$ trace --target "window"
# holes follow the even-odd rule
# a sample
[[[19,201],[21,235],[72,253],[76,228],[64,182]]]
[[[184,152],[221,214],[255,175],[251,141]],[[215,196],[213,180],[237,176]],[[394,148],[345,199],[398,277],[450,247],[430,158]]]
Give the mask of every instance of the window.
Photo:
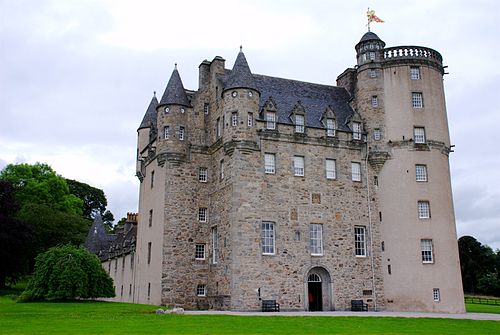
[[[415,164],[416,181],[419,182],[427,182],[427,166],[425,165],[417,164],[416,166]]]
[[[164,139],[169,139],[170,137],[170,126],[165,126],[164,129]]]
[[[438,288],[434,288],[433,291],[433,298],[434,302],[439,302],[440,300],[440,289]]]
[[[421,248],[422,262],[425,263],[433,263],[433,251],[432,240],[430,239],[422,239],[421,242]]]
[[[303,115],[296,115],[295,118],[295,124],[296,124],[295,128],[295,132],[300,133],[304,133],[304,126],[305,122],[304,117]]]
[[[237,112],[233,112],[231,118],[231,123],[233,127],[236,127],[238,124],[238,116]]]
[[[304,176],[304,157],[302,156],[294,156],[293,165],[294,171],[294,175],[297,176]]]
[[[221,180],[224,179],[224,160],[222,159],[219,164],[219,176]]]
[[[204,260],[205,258],[205,244],[196,244],[195,249],[195,259],[198,260]]]
[[[310,249],[311,255],[323,255],[323,250],[322,231],[322,225],[320,224],[310,224]]]
[[[373,107],[378,107],[378,96],[372,96],[371,101],[372,108]]]
[[[204,296],[202,297],[206,296],[206,285],[197,285],[196,294],[198,296]]]
[[[370,69],[369,72],[369,77],[372,78],[376,78],[377,76],[376,70],[374,69]]]
[[[216,137],[219,138],[221,137],[222,133],[222,126],[220,118],[221,117],[217,118],[216,123]]]
[[[274,174],[275,172],[275,154],[267,153],[266,153],[264,157],[265,159],[265,173],[270,174]]]
[[[326,159],[325,164],[326,174],[326,178],[329,179],[336,179],[336,161],[332,159]]]
[[[151,171],[151,177],[150,184],[150,188],[153,188],[154,184],[154,177],[155,171],[153,171],[155,170]]]
[[[198,221],[201,222],[207,222],[207,208],[201,207],[200,206],[198,213]]]
[[[375,52],[369,52],[369,59],[371,60],[375,60]]]
[[[153,209],[150,209],[149,214],[149,227],[152,227],[153,217]]]
[[[266,112],[266,128],[272,130],[276,129],[276,113],[274,112]]]
[[[183,141],[185,137],[185,127],[181,126],[179,128],[179,140]]]
[[[253,127],[253,113],[249,112],[248,111],[247,120],[247,126],[249,127]]]
[[[207,182],[208,178],[208,169],[205,167],[200,167],[198,173],[198,178],[199,182]]]
[[[423,127],[414,127],[414,142],[418,144],[421,144],[426,143],[425,128]]]
[[[217,228],[216,226],[211,228],[212,244],[212,262],[213,264],[217,264],[218,260],[219,247],[218,246],[218,233]]]
[[[204,114],[209,114],[209,103],[205,103],[204,106]]]
[[[327,136],[330,137],[334,137],[335,135],[335,120],[330,118],[326,120],[327,132]]]
[[[147,291],[148,300],[150,298],[151,292],[151,284],[149,281]]]
[[[420,72],[420,68],[418,67],[410,67],[410,76],[411,80],[419,80],[421,77]]]
[[[355,253],[356,257],[366,257],[367,253],[366,252],[366,228],[363,226],[358,226],[354,228],[355,240]]]
[[[122,258],[122,271],[124,271],[125,267],[125,259],[126,259],[124,255]]]
[[[352,134],[354,140],[361,140],[361,123],[357,122],[353,122],[352,125],[353,136]]]
[[[361,180],[361,163],[357,162],[351,162],[352,181],[356,181],[360,182]]]
[[[430,205],[429,201],[418,201],[418,215],[419,219],[426,219],[430,218]]]
[[[170,111],[169,107],[165,107],[165,110],[164,108],[165,113],[169,113]]]
[[[262,254],[267,255],[271,255],[275,254],[275,236],[274,223],[270,222],[262,222],[261,227],[261,242]]]
[[[114,271],[117,272],[118,263],[118,259],[116,257],[115,262]]]
[[[412,95],[412,107],[415,108],[423,108],[423,98],[422,93],[418,92],[413,92]]]
[[[151,256],[152,246],[152,242],[148,242],[148,249],[147,260],[147,264],[150,264],[151,262]]]
[[[373,137],[375,141],[377,141],[381,140],[381,132],[379,128],[375,128],[374,130]]]

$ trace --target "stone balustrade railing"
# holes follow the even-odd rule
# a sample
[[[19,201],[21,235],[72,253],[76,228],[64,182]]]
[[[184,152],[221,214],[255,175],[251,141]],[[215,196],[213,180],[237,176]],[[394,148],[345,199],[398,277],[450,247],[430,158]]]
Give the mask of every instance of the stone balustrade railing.
[[[432,49],[424,47],[414,46],[398,46],[396,47],[384,48],[383,53],[384,60],[399,59],[412,59],[417,58],[430,60],[442,65],[442,57],[440,53]]]

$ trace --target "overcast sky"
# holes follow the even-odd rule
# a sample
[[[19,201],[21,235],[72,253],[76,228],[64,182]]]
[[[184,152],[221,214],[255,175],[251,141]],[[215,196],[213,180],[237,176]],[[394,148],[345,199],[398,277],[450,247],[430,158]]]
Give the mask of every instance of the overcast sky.
[[[0,0],[0,169],[9,163],[46,162],[65,177],[82,181],[106,191],[110,209],[118,220],[129,211],[137,211],[138,183],[135,172],[136,131],[154,91],[161,97],[176,62],[186,88],[196,90],[198,86],[198,66],[205,59],[212,60],[217,54],[226,59],[226,66],[231,69],[241,44],[253,73],[333,85],[337,76],[347,68],[355,65],[355,45],[366,31],[366,11],[369,6],[385,23],[372,25],[372,29],[388,46],[415,45],[431,47],[442,54],[449,73],[444,77],[451,139],[456,148],[450,159],[458,235],[471,235],[494,248],[500,248],[500,155],[496,136],[500,123],[500,2],[495,0],[437,0],[339,1],[335,0],[273,1],[197,1],[53,0]]]

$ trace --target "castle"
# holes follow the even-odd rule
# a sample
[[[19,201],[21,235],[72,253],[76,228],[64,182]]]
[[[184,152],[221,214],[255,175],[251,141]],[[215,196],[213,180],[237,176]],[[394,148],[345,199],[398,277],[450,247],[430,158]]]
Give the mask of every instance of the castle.
[[[260,310],[262,300],[275,299],[283,310],[349,310],[352,299],[362,299],[374,310],[423,311],[461,313],[464,309],[448,157],[451,152],[443,86],[444,68],[441,55],[430,48],[414,46],[388,47],[374,32],[367,32],[356,45],[357,65],[344,71],[337,79],[337,87],[253,74],[241,49],[231,70],[225,68],[225,60],[218,56],[199,65],[199,90],[186,90],[175,67],[160,101],[153,97],[138,130],[137,175],[140,180],[139,210],[136,245],[129,265],[123,260],[120,296],[117,281],[117,300],[181,306],[190,309]],[[112,271],[113,257],[108,256],[105,266],[114,277],[119,270]],[[130,291],[123,295],[124,285]]]

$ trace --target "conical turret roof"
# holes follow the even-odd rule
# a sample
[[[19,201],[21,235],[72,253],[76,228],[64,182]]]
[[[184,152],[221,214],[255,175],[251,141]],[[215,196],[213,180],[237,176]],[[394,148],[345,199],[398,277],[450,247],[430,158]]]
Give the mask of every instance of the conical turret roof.
[[[181,105],[188,107],[191,107],[185,91],[181,78],[177,69],[177,64],[175,67],[170,78],[164,93],[160,101],[160,105],[172,104]]]
[[[239,52],[235,62],[233,68],[228,77],[225,86],[224,90],[227,90],[235,88],[249,88],[258,91],[258,90],[251,72],[244,54],[240,47],[240,52]]]
[[[158,101],[155,93],[148,107],[141,123],[138,129],[149,128],[151,124],[156,125],[157,121],[156,108],[158,105]]]

